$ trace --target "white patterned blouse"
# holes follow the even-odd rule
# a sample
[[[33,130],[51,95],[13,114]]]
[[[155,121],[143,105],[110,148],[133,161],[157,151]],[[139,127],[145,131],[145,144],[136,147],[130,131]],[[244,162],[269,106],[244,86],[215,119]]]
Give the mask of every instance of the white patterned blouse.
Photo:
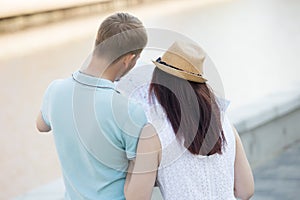
[[[193,155],[177,140],[171,125],[166,116],[166,115],[161,106],[156,100],[153,102],[149,102],[148,92],[149,84],[147,84],[140,87],[130,94],[130,97],[141,103],[146,113],[148,120],[155,127],[160,139],[162,147],[162,158],[158,172],[157,179],[157,183],[165,200],[231,200],[235,199],[234,194],[234,172],[235,150],[235,138],[231,124],[225,114],[228,103],[226,100],[218,100],[221,109],[223,130],[226,139],[226,143],[222,155],[216,154],[209,156]]]

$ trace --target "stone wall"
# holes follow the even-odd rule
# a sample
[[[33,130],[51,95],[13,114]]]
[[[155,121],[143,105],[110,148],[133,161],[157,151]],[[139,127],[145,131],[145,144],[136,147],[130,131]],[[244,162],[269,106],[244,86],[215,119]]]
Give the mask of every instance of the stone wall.
[[[296,84],[293,88],[292,86],[285,91],[278,91],[274,94],[265,97],[256,102],[238,109],[236,111],[229,113],[229,115],[236,127],[241,137],[247,155],[252,167],[255,167],[267,161],[275,156],[287,147],[300,139],[300,87]]]

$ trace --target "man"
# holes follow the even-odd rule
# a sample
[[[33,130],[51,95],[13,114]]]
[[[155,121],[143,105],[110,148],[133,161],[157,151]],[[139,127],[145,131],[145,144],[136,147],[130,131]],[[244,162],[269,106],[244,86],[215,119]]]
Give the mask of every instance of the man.
[[[117,13],[110,16],[103,21],[99,28],[93,52],[88,66],[72,74],[72,77],[62,80],[56,80],[51,83],[45,93],[41,110],[37,120],[37,129],[42,132],[53,131],[56,147],[60,162],[66,190],[65,199],[95,199],[114,200],[125,199],[124,192],[124,187],[129,160],[134,160],[136,156],[136,149],[139,136],[148,136],[154,133],[153,127],[149,126],[142,108],[129,100],[117,91],[113,82],[119,79],[135,66],[136,62],[147,42],[146,32],[140,20],[130,14],[122,13]],[[141,145],[140,149],[153,144],[153,138],[157,142],[157,134],[151,139],[140,139]],[[131,185],[129,199],[144,198],[143,195],[136,196],[134,191],[137,186]],[[138,180],[137,175],[132,174],[128,177]],[[152,178],[147,184],[153,185],[155,180]],[[151,190],[144,194],[150,199]],[[143,159],[138,159],[138,163],[143,162]]]

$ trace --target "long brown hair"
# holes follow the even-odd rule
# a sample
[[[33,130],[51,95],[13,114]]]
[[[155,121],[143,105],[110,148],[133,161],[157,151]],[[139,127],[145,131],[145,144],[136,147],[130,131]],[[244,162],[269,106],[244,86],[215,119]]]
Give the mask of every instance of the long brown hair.
[[[220,110],[216,100],[216,97],[206,83],[199,83],[187,81],[169,74],[157,68],[155,68],[149,90],[149,95],[152,100],[154,95],[163,108],[171,124],[175,134],[184,141],[184,145],[192,154],[199,155],[211,155],[216,153],[221,154],[223,145],[226,141],[224,135],[222,127]]]

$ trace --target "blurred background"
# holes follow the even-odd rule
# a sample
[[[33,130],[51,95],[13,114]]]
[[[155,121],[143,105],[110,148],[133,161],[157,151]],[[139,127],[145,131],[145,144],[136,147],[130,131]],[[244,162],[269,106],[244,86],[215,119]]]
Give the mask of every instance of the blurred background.
[[[0,103],[2,107],[0,117],[1,134],[0,139],[0,199],[62,199],[61,176],[59,164],[51,133],[39,135],[35,127],[35,120],[40,108],[44,91],[53,79],[65,78],[80,67],[92,49],[98,26],[105,17],[117,11],[129,12],[141,19],[147,28],[167,29],[182,34],[200,44],[213,61],[222,80],[226,97],[230,102],[229,113],[241,136],[255,176],[256,186],[256,193],[253,199],[297,199],[300,194],[300,162],[299,158],[300,148],[300,61],[299,57],[300,47],[300,0],[213,0],[87,0],[0,0],[0,84],[1,94]]]

